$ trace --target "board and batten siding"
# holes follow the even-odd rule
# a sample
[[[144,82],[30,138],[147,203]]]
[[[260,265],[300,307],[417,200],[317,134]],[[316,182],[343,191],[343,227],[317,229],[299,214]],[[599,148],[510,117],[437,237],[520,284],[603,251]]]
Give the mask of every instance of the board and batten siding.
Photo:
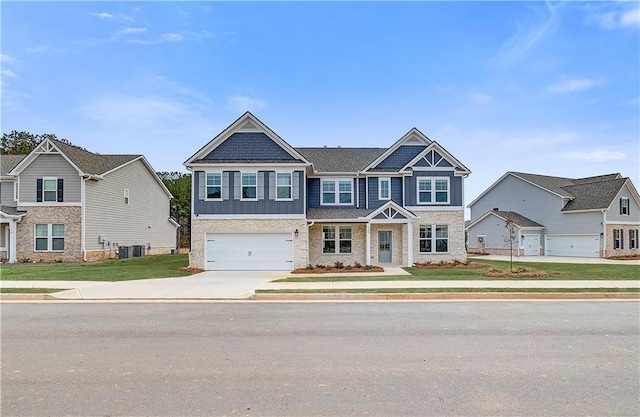
[[[613,201],[611,205],[610,209],[607,213],[607,223],[640,223],[640,208],[626,185],[621,188],[621,189]],[[620,215],[620,198],[629,198],[629,215]]]
[[[46,177],[54,177],[64,180],[63,199],[63,203],[81,203],[81,178],[77,170],[71,165],[67,161],[64,157],[58,154],[40,154],[20,173],[19,200],[20,203],[33,203],[37,202],[36,188],[37,180]],[[42,203],[43,205],[56,203]]]
[[[170,213],[170,199],[140,159],[136,160],[106,175],[102,181],[87,180],[85,188],[86,199],[85,211],[86,227],[85,244],[87,251],[109,249],[106,242],[117,242],[120,246],[141,245],[151,244],[151,248],[176,248],[176,227],[169,221]],[[124,189],[129,189],[129,205],[124,202]],[[99,236],[106,241],[104,246],[98,242]]]
[[[294,196],[293,200],[279,201],[269,198],[270,192],[275,192],[275,183],[271,184],[271,180],[275,181],[275,171],[256,168],[257,178],[257,193],[260,197],[256,200],[243,200],[236,198],[236,194],[239,190],[240,184],[236,184],[236,177],[240,176],[240,171],[223,171],[224,181],[229,181],[228,188],[228,197],[219,201],[200,199],[200,192],[206,193],[205,189],[200,186],[201,175],[206,182],[204,171],[194,171],[194,187],[192,191],[194,195],[194,204],[193,211],[194,215],[216,214],[242,215],[265,214],[305,214],[304,204],[305,178],[303,171],[293,171],[293,176],[298,178],[292,178],[292,187],[298,186],[298,191],[292,190]]]
[[[14,199],[14,182],[0,182],[0,204],[5,206],[16,207],[16,202]]]
[[[377,208],[387,203],[390,200],[379,200],[379,177],[368,177],[368,188],[369,198],[368,202],[369,204],[368,208],[373,209]],[[403,206],[402,195],[402,178],[398,177],[388,177],[380,176],[383,178],[390,178],[391,184],[390,196],[392,201],[399,205]]]
[[[514,211],[544,226],[544,234],[599,234],[602,230],[602,215],[601,211],[588,212],[566,213],[560,211],[563,207],[563,200],[557,195],[553,194],[538,187],[509,175],[470,207],[470,214],[472,222],[491,210],[497,208],[502,211]]]

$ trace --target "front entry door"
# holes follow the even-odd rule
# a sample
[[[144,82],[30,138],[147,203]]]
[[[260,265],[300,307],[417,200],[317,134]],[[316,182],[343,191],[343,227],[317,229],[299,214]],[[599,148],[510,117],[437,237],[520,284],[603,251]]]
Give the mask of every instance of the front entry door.
[[[392,231],[378,231],[378,261],[381,263],[388,263],[392,262]]]

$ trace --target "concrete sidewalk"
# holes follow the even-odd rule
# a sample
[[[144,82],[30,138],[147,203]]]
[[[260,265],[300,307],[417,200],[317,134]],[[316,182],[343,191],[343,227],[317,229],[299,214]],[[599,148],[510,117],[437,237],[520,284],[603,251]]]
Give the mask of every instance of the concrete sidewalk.
[[[606,264],[629,265],[635,265],[640,266],[640,259],[630,260],[623,260],[600,258],[568,257],[552,256],[513,256],[513,262],[563,263],[572,264]],[[469,260],[488,260],[509,261],[510,257],[507,255],[469,255]]]

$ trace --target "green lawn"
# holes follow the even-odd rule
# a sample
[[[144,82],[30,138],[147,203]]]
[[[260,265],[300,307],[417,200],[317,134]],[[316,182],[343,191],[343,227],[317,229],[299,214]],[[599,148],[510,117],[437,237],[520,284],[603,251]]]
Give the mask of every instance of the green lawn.
[[[66,289],[42,288],[0,288],[0,294],[42,294],[53,293],[63,291]]]
[[[640,267],[636,265],[584,264],[536,263],[527,263],[519,262],[514,263],[514,267],[532,268],[547,272],[550,276],[541,278],[523,277],[522,280],[638,280],[640,276]],[[321,274],[311,277],[296,277],[279,280],[273,282],[310,282],[365,281],[384,281],[441,280],[502,280],[515,278],[498,278],[481,276],[488,269],[463,269],[459,268],[447,269],[443,268],[437,269],[404,268],[412,275],[402,276],[356,276],[328,277]],[[501,261],[476,260],[472,261],[504,270],[509,270],[509,262]]]
[[[93,263],[63,264],[7,264],[0,266],[0,280],[7,281],[12,280],[21,281],[44,280],[81,281],[121,281],[141,279],[176,277],[189,275],[192,273],[180,269],[188,266],[188,255],[154,255],[145,257],[115,260],[111,260]]]

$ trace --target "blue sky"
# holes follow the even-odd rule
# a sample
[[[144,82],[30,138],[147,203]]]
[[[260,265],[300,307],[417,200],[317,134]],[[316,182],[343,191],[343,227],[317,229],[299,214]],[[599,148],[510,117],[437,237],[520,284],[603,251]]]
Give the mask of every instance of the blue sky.
[[[34,133],[51,133],[98,153],[143,153],[157,171],[185,171],[181,163],[248,109],[293,146],[347,146],[388,147],[414,126],[439,143],[473,171],[465,184],[467,204],[508,170],[572,177],[619,172],[639,186],[640,96],[640,7],[638,2],[475,2],[1,2],[2,131],[25,130]]]

